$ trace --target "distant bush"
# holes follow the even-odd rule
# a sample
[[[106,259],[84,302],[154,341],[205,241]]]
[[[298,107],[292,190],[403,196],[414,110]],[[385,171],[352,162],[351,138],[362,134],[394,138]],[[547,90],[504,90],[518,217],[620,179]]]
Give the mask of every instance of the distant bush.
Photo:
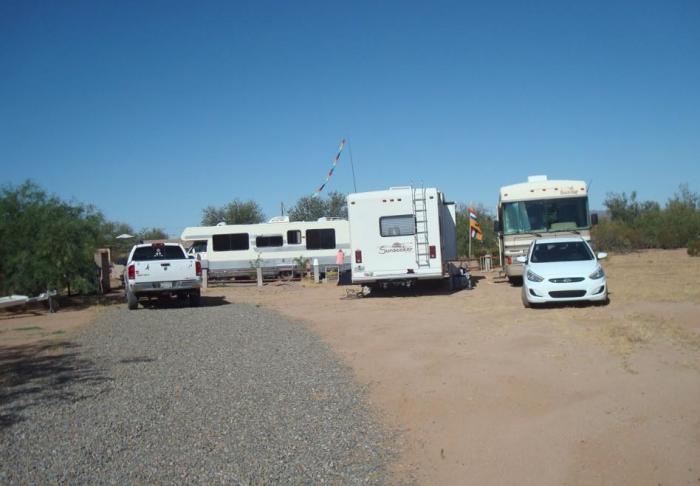
[[[597,250],[604,251],[618,251],[622,252],[631,250],[633,247],[631,240],[632,231],[624,222],[602,220],[593,230],[593,239]]]
[[[629,197],[625,193],[619,194],[609,193],[604,203],[611,216],[611,220],[601,222],[593,231],[593,240],[597,248],[606,251],[624,251],[649,248],[661,248],[668,249],[688,247],[688,254],[700,238],[700,195],[690,191],[687,184],[683,184],[672,198],[668,200],[663,209],[658,203],[637,201],[634,190]]]
[[[697,241],[692,242],[688,245],[687,252],[689,256],[700,257],[700,240],[695,240]]]

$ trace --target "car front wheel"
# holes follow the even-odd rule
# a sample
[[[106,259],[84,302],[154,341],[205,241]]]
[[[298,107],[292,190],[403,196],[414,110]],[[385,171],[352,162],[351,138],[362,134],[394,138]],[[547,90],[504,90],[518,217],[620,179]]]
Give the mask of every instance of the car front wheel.
[[[528,301],[526,292],[527,292],[526,288],[527,287],[523,286],[521,292],[521,294],[522,302],[525,308],[531,308],[532,304]]]

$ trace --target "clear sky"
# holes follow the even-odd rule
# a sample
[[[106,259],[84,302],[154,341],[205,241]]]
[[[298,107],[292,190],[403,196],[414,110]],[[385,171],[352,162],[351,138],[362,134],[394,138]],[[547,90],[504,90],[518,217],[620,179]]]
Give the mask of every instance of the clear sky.
[[[591,207],[600,209],[606,193],[637,190],[640,199],[665,202],[683,182],[700,192],[700,2],[696,0],[448,2],[132,1],[0,1],[0,182],[18,185],[29,177],[59,197],[96,205],[108,219],[140,227],[161,227],[177,237],[184,227],[199,224],[204,206],[221,206],[236,198],[258,200],[269,218],[278,214],[281,201],[288,207],[323,183],[342,138],[350,139],[326,191],[354,192],[348,147],[352,151],[358,192],[414,183],[440,188],[449,199],[495,206],[500,186],[524,181],[528,175],[546,174],[551,178],[592,180]]]

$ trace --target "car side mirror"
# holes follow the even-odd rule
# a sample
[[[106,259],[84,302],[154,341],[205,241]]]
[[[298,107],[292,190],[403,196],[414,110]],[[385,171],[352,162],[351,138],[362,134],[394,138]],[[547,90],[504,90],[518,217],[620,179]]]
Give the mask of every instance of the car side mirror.
[[[591,215],[591,226],[594,226],[598,224],[598,214],[596,213],[592,214]]]
[[[527,263],[527,257],[522,256],[518,256],[516,259],[519,263],[523,263],[523,264]]]
[[[597,255],[597,259],[600,260],[607,258],[607,253],[603,252],[599,252]]]
[[[502,226],[501,221],[497,220],[495,220],[493,225],[494,229],[495,232],[498,233],[502,231]]]

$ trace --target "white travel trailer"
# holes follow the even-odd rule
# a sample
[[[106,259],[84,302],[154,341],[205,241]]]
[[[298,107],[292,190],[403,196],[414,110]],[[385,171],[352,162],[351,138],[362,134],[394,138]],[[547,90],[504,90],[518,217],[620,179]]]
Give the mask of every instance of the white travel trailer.
[[[586,241],[590,241],[590,228],[597,223],[597,215],[589,213],[587,186],[584,181],[568,180],[548,180],[547,176],[529,176],[527,182],[501,187],[496,219],[493,224],[499,239],[499,249],[505,274],[511,282],[522,278],[524,264],[517,262],[517,257],[527,255],[528,248],[534,239],[543,238],[582,236]]]
[[[352,282],[374,288],[386,288],[390,285],[413,286],[417,280],[430,279],[442,279],[450,276],[451,269],[448,260],[457,260],[456,219],[454,202],[445,202],[443,194],[434,188],[393,187],[387,190],[350,194],[347,198],[348,212],[350,224]]]
[[[185,228],[181,236],[181,240],[195,242],[192,246],[203,261],[208,261],[209,277],[216,278],[249,275],[254,268],[261,267],[264,276],[291,275],[295,267],[299,272],[299,259],[306,259],[311,263],[318,259],[320,272],[325,273],[326,265],[336,265],[338,250],[344,250],[344,264],[350,263],[349,252],[350,244],[348,220],[334,218],[324,218],[311,222],[290,222],[288,217],[275,217],[267,223],[239,225],[220,224],[216,226]]]

